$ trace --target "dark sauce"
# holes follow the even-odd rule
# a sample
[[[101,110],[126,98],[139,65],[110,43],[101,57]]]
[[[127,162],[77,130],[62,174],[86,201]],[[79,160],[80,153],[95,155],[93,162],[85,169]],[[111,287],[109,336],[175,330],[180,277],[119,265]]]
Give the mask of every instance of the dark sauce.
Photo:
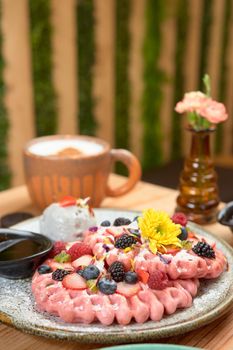
[[[12,246],[1,252],[0,253],[0,261],[6,261],[19,259],[34,255],[35,254],[39,253],[42,249],[42,247],[40,243],[34,240],[28,238],[29,239],[19,242]],[[5,241],[5,239],[1,238],[0,237],[0,242]]]

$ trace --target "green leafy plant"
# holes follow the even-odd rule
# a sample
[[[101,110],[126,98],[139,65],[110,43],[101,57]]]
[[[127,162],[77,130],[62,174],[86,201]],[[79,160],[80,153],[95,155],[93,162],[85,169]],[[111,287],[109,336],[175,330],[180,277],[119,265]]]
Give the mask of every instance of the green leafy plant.
[[[184,73],[185,59],[185,55],[187,40],[187,34],[189,17],[188,8],[188,2],[185,0],[178,0],[177,3],[176,19],[177,25],[176,41],[177,41],[175,57],[175,66],[174,91],[174,102],[175,102],[181,99],[184,93],[184,80],[185,82]],[[181,120],[178,116],[177,112],[174,112],[172,122],[172,130],[171,151],[171,155],[172,159],[176,159],[181,157],[181,124]]]
[[[160,109],[163,101],[162,86],[165,80],[165,73],[159,68],[158,64],[161,48],[161,22],[163,21],[165,10],[165,5],[163,0],[149,0],[146,2],[145,17],[145,26],[146,24],[143,49],[144,71],[143,77],[144,89],[142,99],[142,121],[144,129],[143,140],[143,157],[142,162],[145,169],[151,168],[156,165],[160,165],[162,162],[162,157],[161,138],[162,140],[160,117]]]
[[[78,112],[79,130],[81,134],[95,135],[96,127],[96,123],[93,110],[94,106],[93,92],[93,66],[95,62],[95,50],[94,33],[95,29],[94,8],[93,0],[79,0],[77,4],[77,46],[78,54],[77,52],[78,66]]]
[[[229,24],[231,20],[232,16],[232,4],[231,0],[226,0],[224,18],[224,25],[222,31],[221,51],[220,68],[220,73],[219,92],[218,96],[220,101],[225,102],[227,86],[228,67],[226,63],[227,51],[228,46],[229,48],[231,38],[229,28]],[[223,126],[219,125],[217,132],[215,143],[215,152],[217,153],[221,153],[223,144],[222,140],[223,138]]]
[[[116,147],[123,148],[129,148],[129,116],[130,94],[130,89],[128,72],[129,62],[130,39],[129,26],[129,19],[131,7],[131,1],[127,0],[117,0],[116,3],[115,13],[116,19],[116,40],[115,63],[115,141]],[[124,174],[125,173],[125,169],[121,164],[117,164],[117,172]]]
[[[203,88],[202,87],[202,77],[204,76],[205,72],[208,72],[207,65],[208,55],[210,44],[210,32],[213,19],[213,0],[203,0],[202,3],[202,15],[201,32],[201,36],[200,57],[200,61],[199,68],[200,66],[199,76],[199,89]]]
[[[4,92],[5,88],[3,78],[3,71],[4,63],[2,55],[2,33],[0,30],[0,191],[10,187],[11,178],[10,171],[8,164],[8,160],[7,158],[8,154],[7,149],[7,141],[9,126],[7,115],[7,113],[4,102]],[[0,19],[2,16],[2,11],[0,6]]]
[[[56,133],[57,127],[57,108],[54,87],[52,81],[52,61],[51,34],[52,30],[50,22],[50,2],[46,0],[29,0],[31,30],[30,33],[31,37],[32,59],[33,82],[34,86],[34,99],[36,119],[36,130],[38,136],[47,135]]]

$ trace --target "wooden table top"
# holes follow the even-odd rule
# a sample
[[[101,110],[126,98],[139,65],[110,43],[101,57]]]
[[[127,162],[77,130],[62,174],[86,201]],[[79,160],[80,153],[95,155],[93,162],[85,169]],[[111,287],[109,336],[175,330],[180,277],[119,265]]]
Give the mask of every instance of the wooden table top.
[[[160,340],[159,343],[166,343],[187,345],[197,347],[208,350],[233,350],[233,304],[224,316],[208,325],[196,330],[180,336]],[[102,207],[139,210],[151,207],[162,210],[166,210],[169,214],[173,213],[175,206],[175,200],[177,195],[177,191],[159,186],[141,182],[129,194],[116,198],[107,198],[102,202]],[[39,350],[43,349],[56,350],[61,349],[66,350],[93,349],[100,348],[102,345],[87,345],[74,342],[61,341],[49,339],[23,333],[20,331],[4,325],[0,323],[0,334],[1,340],[0,345],[0,349],[5,350]],[[0,193],[0,215],[22,210],[31,212],[35,215],[40,213],[33,207],[25,185],[21,186]],[[217,223],[205,226],[205,228],[217,236],[225,239],[229,244],[233,246],[233,235],[228,228]],[[116,186],[125,180],[123,178],[112,174],[110,181]]]

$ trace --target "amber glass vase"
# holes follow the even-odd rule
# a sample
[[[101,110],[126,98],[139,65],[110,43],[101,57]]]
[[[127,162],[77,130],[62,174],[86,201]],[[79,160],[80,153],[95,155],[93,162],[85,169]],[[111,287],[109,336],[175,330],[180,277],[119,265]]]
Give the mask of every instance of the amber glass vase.
[[[200,224],[207,224],[216,221],[216,217],[219,200],[217,181],[217,176],[211,155],[210,146],[210,138],[215,129],[196,131],[192,129],[187,129],[191,134],[191,145],[190,154],[186,157],[183,170],[180,175],[179,190],[180,192],[177,198],[177,206],[176,211],[182,212],[186,214],[190,220]]]

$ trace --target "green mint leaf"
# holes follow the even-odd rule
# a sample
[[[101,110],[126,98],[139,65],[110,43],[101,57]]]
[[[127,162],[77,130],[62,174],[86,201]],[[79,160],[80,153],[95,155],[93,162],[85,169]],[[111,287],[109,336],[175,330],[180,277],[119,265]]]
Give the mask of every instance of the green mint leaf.
[[[54,257],[54,259],[56,262],[63,263],[69,262],[71,260],[71,256],[64,251]]]
[[[186,240],[182,241],[180,241],[182,248],[182,249],[189,250],[192,248],[192,244],[194,244],[190,241]]]

